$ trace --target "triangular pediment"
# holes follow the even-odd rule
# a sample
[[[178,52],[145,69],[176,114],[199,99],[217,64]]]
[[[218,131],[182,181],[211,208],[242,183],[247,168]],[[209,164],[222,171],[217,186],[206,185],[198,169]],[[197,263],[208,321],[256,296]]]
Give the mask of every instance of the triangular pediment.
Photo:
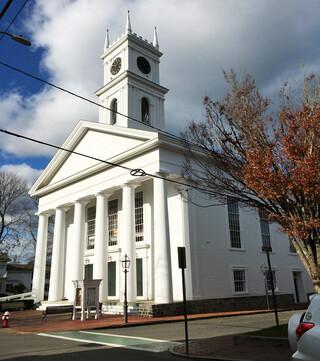
[[[66,184],[86,174],[92,173],[101,166],[108,166],[108,160],[112,160],[119,157],[123,158],[133,156],[141,146],[152,139],[157,138],[158,133],[103,124],[84,121],[80,121],[64,143],[54,157],[30,190],[30,195],[35,195],[44,188],[51,188],[58,184]],[[68,149],[72,152],[65,151],[61,149]]]

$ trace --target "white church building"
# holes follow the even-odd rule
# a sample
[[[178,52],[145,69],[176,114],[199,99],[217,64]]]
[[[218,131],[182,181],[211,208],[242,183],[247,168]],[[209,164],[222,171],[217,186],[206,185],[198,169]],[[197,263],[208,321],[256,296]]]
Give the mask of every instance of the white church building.
[[[262,215],[241,207],[231,198],[226,198],[226,203],[213,207],[202,207],[186,201],[187,188],[182,185],[181,168],[185,151],[179,140],[165,133],[165,94],[169,91],[160,84],[159,70],[161,57],[156,30],[152,43],[132,32],[128,13],[125,33],[111,44],[107,33],[103,56],[104,86],[96,92],[100,105],[99,122],[79,121],[61,148],[70,150],[59,150],[30,190],[30,195],[39,198],[38,218],[39,222],[33,281],[33,291],[38,302],[44,301],[45,271],[47,256],[48,216],[55,214],[55,218],[48,302],[74,301],[75,295],[73,280],[101,279],[99,300],[104,304],[122,302],[124,297],[124,274],[121,262],[126,254],[130,260],[127,295],[129,304],[147,305],[150,315],[155,315],[157,308],[164,314],[177,313],[183,297],[177,247],[183,246],[186,250],[186,289],[190,312],[251,308],[266,308],[266,296],[271,290],[270,275],[267,269],[266,253],[262,251],[262,245],[272,245],[270,256],[276,296],[280,306],[307,301],[307,294],[313,292],[312,284],[298,256],[290,246],[287,236],[281,233],[276,225],[269,225]]]

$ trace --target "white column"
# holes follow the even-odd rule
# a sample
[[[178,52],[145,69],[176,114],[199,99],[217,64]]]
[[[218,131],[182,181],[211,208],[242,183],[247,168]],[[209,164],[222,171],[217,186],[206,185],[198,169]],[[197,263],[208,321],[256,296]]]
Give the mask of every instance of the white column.
[[[171,260],[168,212],[166,179],[154,178],[154,255],[155,265],[154,272],[155,302],[158,303],[173,303]],[[166,176],[161,173],[157,173],[156,176],[163,177]]]
[[[65,242],[65,210],[61,208],[57,208],[55,212],[55,221],[53,242],[52,257],[51,267],[50,282],[48,301],[57,301],[62,299],[63,295],[63,278],[64,274]]]
[[[34,267],[33,280],[32,292],[36,293],[36,301],[38,302],[44,300],[45,273],[46,269],[47,242],[48,228],[48,214],[39,214],[38,230],[37,237],[36,250]]]
[[[95,232],[94,261],[93,270],[93,279],[102,279],[100,285],[99,298],[99,302],[107,301],[108,297],[108,284],[107,251],[107,224],[106,220],[107,214],[107,202],[108,196],[99,192],[96,196],[96,209]]]
[[[83,280],[84,266],[84,236],[85,214],[85,203],[80,201],[76,201],[74,205],[74,267],[72,272],[72,276],[71,280]]]
[[[183,235],[182,233],[183,244],[180,245],[184,246],[186,251],[186,296],[187,300],[193,300],[193,289],[192,278],[193,274],[197,272],[197,268],[195,272],[193,268],[191,271],[191,251],[190,238],[189,215],[188,189],[189,188],[185,187],[180,189],[181,194],[180,196],[182,216],[182,229]],[[192,250],[193,257],[195,257],[196,251]]]
[[[136,302],[137,297],[136,278],[136,255],[135,232],[135,218],[134,211],[135,207],[134,200],[134,190],[136,186],[131,184],[125,184],[122,186],[123,190],[122,211],[121,236],[122,260],[126,253],[130,260],[130,267],[127,274],[127,302]],[[123,272],[122,285],[123,285],[121,295],[123,298],[124,288],[124,274]]]

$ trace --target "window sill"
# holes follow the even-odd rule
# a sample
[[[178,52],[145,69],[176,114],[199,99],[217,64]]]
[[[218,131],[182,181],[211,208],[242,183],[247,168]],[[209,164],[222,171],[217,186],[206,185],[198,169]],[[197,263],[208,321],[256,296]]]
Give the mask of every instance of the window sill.
[[[234,290],[233,295],[234,296],[238,296],[249,295],[249,292],[248,291],[236,292]]]
[[[247,251],[243,248],[235,248],[229,247],[228,250],[231,251],[241,252],[245,252]]]
[[[88,249],[90,250],[86,250],[84,253],[84,256],[93,256],[94,254],[94,249]]]

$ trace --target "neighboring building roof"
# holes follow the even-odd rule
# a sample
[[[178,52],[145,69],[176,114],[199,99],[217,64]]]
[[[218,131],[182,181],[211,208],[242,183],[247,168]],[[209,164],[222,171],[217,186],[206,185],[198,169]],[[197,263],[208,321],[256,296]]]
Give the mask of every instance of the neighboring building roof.
[[[29,271],[33,272],[34,264],[35,263],[31,262],[27,264],[12,263],[8,263],[7,266],[7,271]]]

